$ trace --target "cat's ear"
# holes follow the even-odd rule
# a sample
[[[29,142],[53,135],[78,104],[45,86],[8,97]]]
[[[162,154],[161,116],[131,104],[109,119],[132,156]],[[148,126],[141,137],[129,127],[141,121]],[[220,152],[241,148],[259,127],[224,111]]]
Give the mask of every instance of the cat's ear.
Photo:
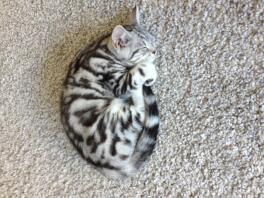
[[[131,38],[131,36],[129,32],[122,26],[121,25],[117,25],[114,29],[111,36],[112,40],[113,43],[115,47],[119,48],[123,48],[127,46]]]
[[[132,9],[132,11],[129,16],[128,21],[129,25],[140,25],[140,13],[139,8],[140,7],[136,6]]]

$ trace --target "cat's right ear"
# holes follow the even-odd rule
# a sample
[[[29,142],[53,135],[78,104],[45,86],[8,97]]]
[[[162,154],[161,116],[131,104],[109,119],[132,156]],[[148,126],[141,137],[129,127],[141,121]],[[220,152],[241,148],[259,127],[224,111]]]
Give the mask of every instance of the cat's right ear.
[[[117,25],[114,29],[111,36],[112,40],[113,43],[116,48],[123,48],[127,46],[131,38],[130,34],[123,26],[119,25]]]
[[[136,6],[132,9],[132,11],[129,16],[128,20],[128,24],[131,25],[140,25],[140,13],[139,8],[140,7]]]

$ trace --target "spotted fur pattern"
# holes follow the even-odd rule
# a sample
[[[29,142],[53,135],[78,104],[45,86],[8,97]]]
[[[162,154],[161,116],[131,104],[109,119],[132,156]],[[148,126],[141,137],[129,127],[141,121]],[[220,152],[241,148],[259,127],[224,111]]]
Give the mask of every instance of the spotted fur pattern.
[[[61,103],[61,116],[63,125],[69,138],[82,157],[95,166],[105,175],[111,178],[124,178],[128,176],[133,176],[139,168],[153,152],[158,132],[159,124],[159,120],[158,109],[155,96],[150,87],[155,82],[157,75],[155,67],[153,63],[155,57],[152,36],[141,29],[136,19],[132,24],[125,26],[116,26],[112,33],[79,52],[76,56],[71,64],[67,77],[64,83],[64,88]],[[138,17],[135,10],[133,16]]]

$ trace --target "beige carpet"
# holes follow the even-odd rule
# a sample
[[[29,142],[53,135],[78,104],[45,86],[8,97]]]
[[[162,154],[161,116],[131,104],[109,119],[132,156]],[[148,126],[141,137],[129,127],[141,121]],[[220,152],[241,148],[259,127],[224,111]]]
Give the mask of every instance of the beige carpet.
[[[68,69],[68,65],[77,50],[110,30],[117,24],[125,20],[127,12],[126,6],[133,7],[133,1],[125,3],[121,1],[105,0],[98,1],[94,0],[77,1],[63,0],[0,0],[0,155],[0,197],[168,197],[264,197],[264,35],[264,2],[260,0],[248,0],[220,1],[199,3],[195,0],[183,1],[144,1],[141,6],[145,13],[144,24],[157,34],[160,41],[158,65],[159,79],[155,87],[160,107],[162,124],[156,149],[147,166],[136,178],[123,182],[110,181],[102,176],[83,161],[71,145],[63,131],[59,117],[59,100],[62,82]]]

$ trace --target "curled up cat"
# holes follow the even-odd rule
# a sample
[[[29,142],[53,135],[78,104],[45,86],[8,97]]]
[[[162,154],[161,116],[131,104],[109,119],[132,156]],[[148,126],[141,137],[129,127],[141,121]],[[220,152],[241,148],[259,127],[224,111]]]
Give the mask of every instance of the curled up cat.
[[[92,44],[79,52],[70,65],[69,71],[64,83],[64,87],[61,102],[61,119],[67,135],[72,143],[84,159],[96,167],[102,173],[109,178],[118,179],[123,179],[134,175],[152,153],[155,145],[159,129],[159,113],[155,95],[153,93],[151,87],[157,79],[157,72],[154,63],[156,50],[155,41],[155,37],[141,27],[139,19],[139,12],[137,8],[133,8],[128,25],[123,26],[118,25],[113,29],[112,33]]]

